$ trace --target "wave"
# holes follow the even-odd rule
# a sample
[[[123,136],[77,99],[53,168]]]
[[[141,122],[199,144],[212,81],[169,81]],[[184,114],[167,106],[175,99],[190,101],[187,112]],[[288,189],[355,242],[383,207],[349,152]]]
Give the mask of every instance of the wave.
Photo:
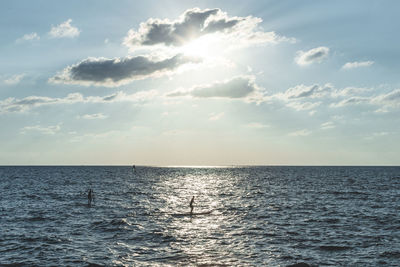
[[[343,246],[327,245],[323,245],[325,246],[320,246],[319,249],[326,251],[343,251],[348,250],[353,248],[348,246]]]

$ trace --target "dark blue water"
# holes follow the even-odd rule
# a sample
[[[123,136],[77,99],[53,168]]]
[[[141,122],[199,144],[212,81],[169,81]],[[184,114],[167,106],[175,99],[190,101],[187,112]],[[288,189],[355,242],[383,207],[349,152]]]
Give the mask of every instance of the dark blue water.
[[[92,264],[112,266],[285,266],[298,262],[305,262],[313,266],[400,266],[400,167],[246,167],[224,168],[172,168],[138,167],[135,174],[130,167],[0,167],[0,264],[18,264],[22,266],[86,266]],[[194,212],[213,211],[209,214],[189,216],[183,215],[189,211],[189,200],[195,195]],[[88,208],[86,190],[90,188],[94,189],[95,197],[93,205]]]

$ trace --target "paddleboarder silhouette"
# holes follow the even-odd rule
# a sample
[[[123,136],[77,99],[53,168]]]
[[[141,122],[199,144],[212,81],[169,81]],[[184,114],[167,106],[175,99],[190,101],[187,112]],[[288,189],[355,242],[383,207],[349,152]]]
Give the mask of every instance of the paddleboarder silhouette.
[[[192,216],[193,212],[193,210],[194,206],[193,208],[194,198],[196,197],[193,196],[190,202],[190,209],[191,209],[190,213]]]
[[[93,198],[93,193],[92,189],[89,189],[88,194],[88,206],[91,206],[91,203],[94,197]]]

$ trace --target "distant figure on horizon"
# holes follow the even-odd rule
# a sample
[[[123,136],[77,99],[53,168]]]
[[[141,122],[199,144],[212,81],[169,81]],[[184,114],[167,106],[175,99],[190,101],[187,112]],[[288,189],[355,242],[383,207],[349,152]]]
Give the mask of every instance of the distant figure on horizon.
[[[194,198],[196,197],[193,196],[190,202],[190,206],[191,210],[190,212],[191,216],[193,214],[193,210],[194,206],[193,208]]]
[[[132,169],[135,173],[136,171],[136,166],[134,165],[133,164]]]
[[[88,194],[88,206],[91,206],[91,203],[94,197],[93,198],[93,193],[92,189],[89,189]]]

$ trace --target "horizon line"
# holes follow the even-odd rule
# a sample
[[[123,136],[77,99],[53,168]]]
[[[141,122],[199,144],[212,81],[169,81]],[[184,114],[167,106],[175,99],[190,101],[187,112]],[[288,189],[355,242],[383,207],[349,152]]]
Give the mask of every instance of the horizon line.
[[[0,164],[0,167],[129,167],[136,166],[134,167],[163,168],[224,168],[247,167],[400,167],[400,165],[391,165],[381,164],[375,165],[371,164],[359,165],[345,164],[341,165],[335,164],[308,164],[302,165],[298,164],[238,164],[216,165],[156,165],[158,164],[152,165],[143,164],[145,165],[129,164]]]

